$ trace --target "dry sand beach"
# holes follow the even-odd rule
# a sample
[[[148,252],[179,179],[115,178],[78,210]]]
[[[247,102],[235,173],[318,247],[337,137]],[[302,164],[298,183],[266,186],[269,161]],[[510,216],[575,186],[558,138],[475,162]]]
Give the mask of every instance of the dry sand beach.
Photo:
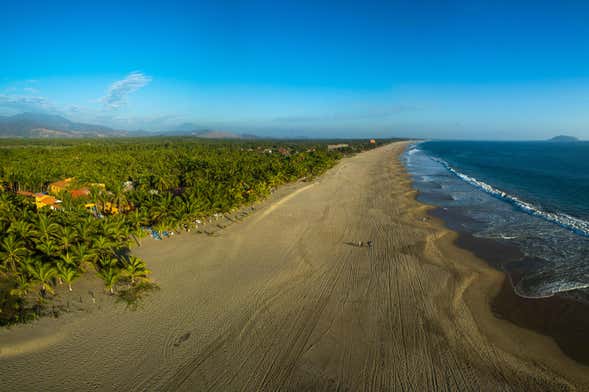
[[[493,316],[490,303],[500,291],[504,277],[471,254],[453,245],[456,235],[427,215],[428,207],[415,201],[415,193],[398,157],[407,143],[396,143],[348,158],[313,183],[297,185],[288,195],[266,204],[253,215],[213,236],[184,234],[168,241],[146,240],[135,252],[147,260],[161,289],[149,295],[135,312],[111,301],[100,301],[100,310],[15,327],[0,332],[0,389],[8,391],[154,390],[219,391],[248,390],[374,390],[589,390],[589,369],[565,356],[553,340]],[[353,246],[356,241],[373,240],[374,248]]]

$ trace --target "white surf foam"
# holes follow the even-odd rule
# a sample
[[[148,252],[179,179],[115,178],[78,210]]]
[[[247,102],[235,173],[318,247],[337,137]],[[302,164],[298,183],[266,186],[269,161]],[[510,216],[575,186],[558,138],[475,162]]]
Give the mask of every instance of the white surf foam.
[[[448,169],[452,173],[466,182],[482,190],[487,193],[512,204],[523,211],[531,215],[537,216],[543,219],[559,225],[572,231],[577,234],[589,237],[589,222],[569,215],[564,213],[557,213],[545,211],[538,207],[515,196],[494,187],[473,177],[467,175],[459,171],[454,168],[444,160],[436,157],[430,157],[434,160],[438,162]]]

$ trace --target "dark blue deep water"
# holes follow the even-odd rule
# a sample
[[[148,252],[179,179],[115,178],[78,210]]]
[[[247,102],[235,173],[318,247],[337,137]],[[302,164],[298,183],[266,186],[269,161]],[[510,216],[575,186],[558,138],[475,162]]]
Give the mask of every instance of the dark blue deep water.
[[[404,155],[405,162],[423,202],[437,206],[455,218],[447,221],[452,229],[518,247],[534,263],[516,266],[519,274],[524,276],[515,283],[516,293],[526,297],[544,297],[563,292],[587,298],[589,290],[589,142],[569,143],[527,142],[488,142],[432,141],[411,146]]]

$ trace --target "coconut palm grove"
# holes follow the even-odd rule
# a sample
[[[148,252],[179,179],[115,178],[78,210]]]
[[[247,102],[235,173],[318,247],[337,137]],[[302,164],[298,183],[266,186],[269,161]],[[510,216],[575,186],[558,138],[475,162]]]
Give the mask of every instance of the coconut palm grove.
[[[155,284],[149,281],[148,262],[129,254],[130,246],[139,246],[141,238],[150,235],[160,240],[171,234],[198,228],[213,216],[234,211],[266,197],[279,185],[320,175],[344,155],[375,147],[385,141],[352,141],[328,147],[328,141],[219,141],[188,138],[153,138],[120,139],[43,140],[35,139],[5,140],[0,151],[0,244],[1,324],[27,321],[38,317],[55,297],[68,295],[75,290],[77,277],[93,275],[103,280],[106,293],[115,295],[135,296]]]

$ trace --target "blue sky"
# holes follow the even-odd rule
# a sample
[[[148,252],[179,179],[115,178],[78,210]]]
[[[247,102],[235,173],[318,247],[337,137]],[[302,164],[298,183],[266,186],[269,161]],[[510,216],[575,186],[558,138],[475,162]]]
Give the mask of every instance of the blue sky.
[[[403,136],[482,139],[531,139],[566,133],[589,139],[589,1],[574,1],[268,1],[134,2],[5,2],[0,13],[1,50],[0,73],[0,115],[28,111],[41,111],[61,114],[73,120],[103,124],[122,129],[170,130],[184,122],[194,123],[196,128],[211,128],[273,136]]]

